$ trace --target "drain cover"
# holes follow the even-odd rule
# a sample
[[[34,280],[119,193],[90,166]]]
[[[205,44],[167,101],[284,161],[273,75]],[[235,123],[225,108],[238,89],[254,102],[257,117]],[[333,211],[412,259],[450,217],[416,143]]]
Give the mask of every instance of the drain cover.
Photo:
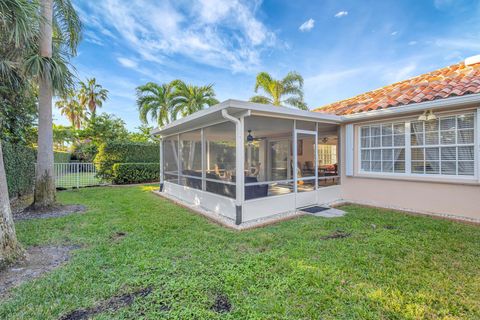
[[[301,209],[301,211],[311,213],[313,214],[321,212],[327,210],[331,209],[327,207],[315,206],[310,207]]]

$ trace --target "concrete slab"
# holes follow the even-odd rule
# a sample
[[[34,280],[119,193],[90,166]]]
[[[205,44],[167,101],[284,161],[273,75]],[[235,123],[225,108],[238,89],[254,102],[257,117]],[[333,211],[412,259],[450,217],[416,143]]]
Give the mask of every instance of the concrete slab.
[[[321,211],[317,213],[310,213],[303,211],[306,214],[312,215],[318,217],[330,218],[341,217],[345,215],[346,213],[345,211],[338,209],[334,208],[330,208],[327,210]]]

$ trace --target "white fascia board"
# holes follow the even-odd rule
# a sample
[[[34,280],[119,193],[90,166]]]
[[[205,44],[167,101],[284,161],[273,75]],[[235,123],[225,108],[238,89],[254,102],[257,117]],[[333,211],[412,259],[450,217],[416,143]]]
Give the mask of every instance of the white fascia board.
[[[206,109],[198,111],[192,114],[174,121],[162,127],[158,128],[158,127],[152,130],[151,135],[156,135],[161,133],[162,131],[173,128],[177,126],[185,123],[205,116],[212,113],[220,111],[225,108],[228,107],[228,100],[227,100],[218,104]]]
[[[424,102],[388,108],[387,109],[375,110],[347,115],[342,116],[342,122],[347,123],[364,120],[374,119],[389,116],[393,116],[424,111],[425,110],[431,110],[452,107],[459,107],[480,102],[480,94],[468,94],[470,95],[459,96]]]
[[[258,114],[280,115],[287,116],[294,118],[303,118],[313,120],[322,121],[328,121],[338,123],[342,122],[342,117],[337,115],[296,109],[282,106],[278,106],[267,104],[262,104],[230,99],[232,100],[227,100],[230,104],[231,107],[237,108],[248,109]]]
[[[274,116],[284,116],[288,117],[308,120],[332,122],[335,123],[340,123],[342,119],[340,116],[296,109],[265,104],[261,104],[243,101],[229,99],[209,108],[196,112],[188,116],[179,119],[160,128],[156,128],[152,130],[151,135],[157,135],[167,130],[212,114],[216,112],[220,113],[224,109],[231,108],[254,112],[257,114],[262,114]]]

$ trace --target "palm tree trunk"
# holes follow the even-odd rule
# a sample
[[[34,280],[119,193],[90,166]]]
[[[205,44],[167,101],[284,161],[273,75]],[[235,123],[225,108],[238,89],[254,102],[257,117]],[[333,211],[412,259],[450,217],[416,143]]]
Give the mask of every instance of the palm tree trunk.
[[[11,212],[10,204],[7,185],[5,169],[3,159],[3,154],[0,140],[0,217],[0,270],[6,265],[23,255],[23,250],[17,240],[15,230],[13,219]]]
[[[48,75],[39,79],[39,102],[38,149],[37,157],[36,180],[34,198],[34,208],[42,208],[52,206],[55,202],[55,186],[53,174],[54,166],[53,150],[52,107],[52,89],[51,82]],[[42,10],[42,15],[40,41],[40,53],[42,57],[52,57],[52,22],[53,4],[52,0],[42,0],[41,4]]]

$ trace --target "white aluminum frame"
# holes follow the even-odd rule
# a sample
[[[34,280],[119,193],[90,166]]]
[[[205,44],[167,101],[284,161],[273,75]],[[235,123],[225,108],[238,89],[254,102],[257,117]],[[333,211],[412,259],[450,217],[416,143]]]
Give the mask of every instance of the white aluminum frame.
[[[331,200],[332,194],[340,196],[340,186],[336,185],[325,187],[319,187],[318,179],[338,179],[340,176],[318,177],[318,129],[322,122],[332,124],[336,122],[324,121],[317,119],[298,119],[304,121],[315,123],[315,131],[311,130],[296,129],[297,119],[290,118],[293,124],[291,139],[292,144],[293,174],[293,179],[266,181],[245,184],[243,177],[244,171],[245,146],[244,131],[244,117],[252,115],[274,118],[286,118],[282,116],[249,113],[237,114],[235,118],[222,109],[225,119],[221,121],[216,121],[200,127],[196,127],[163,136],[161,140],[161,180],[167,193],[182,190],[184,191],[171,195],[177,198],[203,207],[209,210],[213,210],[212,204],[206,204],[204,199],[212,199],[217,198],[225,204],[229,203],[236,206],[244,207],[242,216],[247,220],[251,220],[274,214],[284,213],[298,208],[297,202],[305,203],[307,201],[309,205],[317,204],[319,200],[319,189],[322,194],[328,195],[325,199]],[[208,146],[205,139],[204,129],[224,122],[234,122],[236,132],[236,171],[237,181],[233,182],[206,178],[207,154]],[[183,175],[181,169],[181,154],[180,135],[183,133],[200,130],[201,137],[202,165],[202,176]],[[298,159],[297,150],[297,138],[299,134],[311,135],[315,140],[314,157],[315,175],[310,177],[297,177],[297,168]],[[246,186],[279,183],[293,183],[294,192],[280,195],[245,200],[244,190]],[[174,137],[177,142],[177,163],[178,175],[176,183],[164,180],[165,171],[163,166],[164,162],[164,147],[165,139]],[[206,191],[206,181],[236,186],[236,198],[231,198]],[[298,193],[298,181],[312,180],[315,179],[315,190]],[[181,185],[181,178],[190,178],[202,181],[202,190]],[[270,208],[264,212],[258,212],[261,207]],[[227,216],[232,219],[232,207]],[[291,205],[285,207],[285,200]],[[341,150],[337,150],[338,158]],[[301,200],[297,200],[299,193]]]
[[[461,114],[473,113],[474,118],[474,176],[462,175],[429,174],[417,174],[411,172],[411,152],[412,148],[411,143],[411,122],[417,121],[418,115],[414,117],[410,116],[404,118],[380,120],[358,123],[354,131],[358,137],[355,140],[357,146],[356,151],[357,158],[356,171],[359,175],[369,177],[392,177],[430,179],[435,180],[480,181],[480,144],[480,121],[479,116],[480,108],[472,109],[465,109],[441,112],[435,114],[440,117],[447,116],[455,116]],[[374,124],[405,122],[405,173],[364,171],[361,167],[361,128],[364,126],[369,126]],[[456,144],[451,145],[441,145],[445,147],[451,146],[454,147],[463,146]],[[457,129],[454,134],[457,135]],[[432,145],[434,148],[436,145]]]
[[[318,126],[316,125],[316,130],[315,131],[299,129],[294,129],[294,139],[293,143],[294,149],[293,155],[294,169],[294,175],[295,207],[298,208],[309,206],[318,203],[318,196],[317,192],[318,188]],[[314,176],[307,177],[303,177],[299,178],[297,173],[298,171],[297,164],[298,166],[298,134],[309,135],[314,137],[315,148],[314,149]],[[298,192],[298,181],[305,181],[312,180],[315,179],[314,186],[314,190],[302,192]]]

